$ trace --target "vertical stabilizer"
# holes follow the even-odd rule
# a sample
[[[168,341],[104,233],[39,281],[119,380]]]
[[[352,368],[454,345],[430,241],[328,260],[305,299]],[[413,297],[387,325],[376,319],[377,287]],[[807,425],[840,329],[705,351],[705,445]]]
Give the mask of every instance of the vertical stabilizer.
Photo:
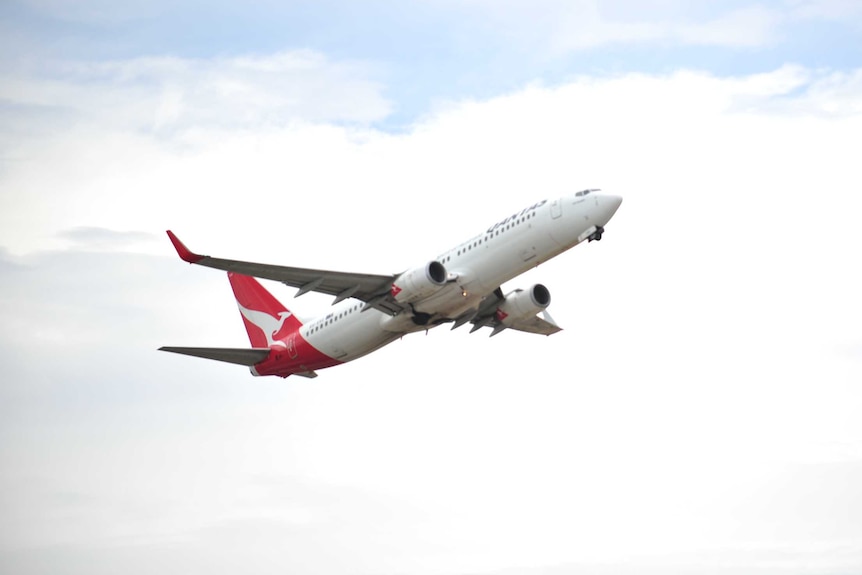
[[[290,333],[298,329],[303,324],[254,278],[228,271],[228,277],[234,293],[251,343],[254,348],[266,348],[275,345],[283,345],[282,340]]]

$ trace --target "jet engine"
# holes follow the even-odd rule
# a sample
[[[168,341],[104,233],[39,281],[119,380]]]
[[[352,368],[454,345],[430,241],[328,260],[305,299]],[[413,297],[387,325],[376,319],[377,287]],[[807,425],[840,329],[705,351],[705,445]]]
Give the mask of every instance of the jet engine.
[[[536,284],[527,290],[518,289],[507,294],[503,302],[498,306],[496,314],[498,320],[502,325],[509,326],[518,321],[534,316],[550,304],[551,298],[549,290],[543,284]]]
[[[412,303],[431,295],[445,285],[448,274],[443,264],[438,261],[431,261],[420,267],[413,268],[401,274],[392,284],[391,293],[394,299],[401,303]]]

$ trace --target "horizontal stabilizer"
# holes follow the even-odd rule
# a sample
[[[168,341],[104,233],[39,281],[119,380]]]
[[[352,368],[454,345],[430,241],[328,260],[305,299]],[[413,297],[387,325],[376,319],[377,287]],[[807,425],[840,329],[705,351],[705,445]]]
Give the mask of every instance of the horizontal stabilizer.
[[[159,350],[231,363],[248,366],[254,365],[266,359],[270,352],[270,348],[216,348],[194,347],[161,347]]]

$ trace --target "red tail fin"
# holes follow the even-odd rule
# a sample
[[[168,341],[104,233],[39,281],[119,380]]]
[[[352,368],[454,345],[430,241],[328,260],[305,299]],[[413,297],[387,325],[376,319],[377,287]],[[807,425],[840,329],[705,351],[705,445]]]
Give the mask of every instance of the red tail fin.
[[[256,348],[268,348],[299,328],[303,324],[255,279],[249,276],[228,272],[228,277],[237,301],[252,346]]]

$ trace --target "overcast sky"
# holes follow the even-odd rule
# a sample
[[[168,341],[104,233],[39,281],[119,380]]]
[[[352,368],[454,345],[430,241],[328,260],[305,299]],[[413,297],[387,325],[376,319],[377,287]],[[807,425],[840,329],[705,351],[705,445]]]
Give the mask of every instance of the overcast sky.
[[[24,574],[275,573],[352,574],[712,574],[841,575],[862,572],[862,122],[862,4],[854,0],[733,0],[701,6],[676,0],[276,2],[6,0],[0,11],[0,572]],[[602,242],[577,247],[503,287],[508,290],[542,281],[552,292],[551,312],[564,331],[549,338],[506,332],[494,338],[445,327],[406,338],[356,362],[321,372],[317,380],[254,378],[242,367],[159,353],[159,345],[248,346],[225,274],[181,263],[163,232],[170,227],[196,252],[290,265],[389,274],[426,261],[521,207],[589,186],[625,197]],[[331,299],[266,283],[300,317],[325,312]]]

